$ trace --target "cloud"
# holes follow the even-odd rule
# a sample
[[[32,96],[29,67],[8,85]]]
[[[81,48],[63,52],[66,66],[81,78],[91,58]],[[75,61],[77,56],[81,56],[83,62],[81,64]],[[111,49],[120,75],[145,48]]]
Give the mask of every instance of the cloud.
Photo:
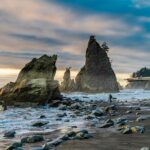
[[[150,1],[148,0],[133,0],[133,3],[136,8],[150,7]]]
[[[147,23],[150,23],[150,17],[147,17],[143,16],[138,18],[139,20],[139,21]]]
[[[11,38],[16,38],[28,41],[39,42],[50,45],[59,45],[64,46],[62,45],[67,45],[67,43],[61,41],[50,37],[42,37],[33,35],[21,34],[14,33],[10,33],[9,36],[13,37]]]
[[[35,52],[28,52],[30,51],[22,52],[16,52],[4,51],[0,51],[0,68],[19,68],[17,69],[21,68],[32,59],[35,58],[37,58],[46,53],[48,54],[47,52],[39,52],[41,51]],[[58,65],[59,69],[65,69],[67,67],[72,67],[73,65],[73,69],[77,69],[81,67],[81,66],[84,62],[81,60],[83,59],[81,55],[78,55],[67,52],[56,52],[54,53],[58,55],[57,67]],[[49,52],[49,55],[53,55],[51,54]]]
[[[145,25],[145,21],[148,24],[150,16],[146,16],[143,12],[136,11],[138,5],[141,8],[150,6],[149,5],[148,1],[137,0],[131,1],[117,0],[111,1],[113,0],[96,0],[94,4],[92,0],[82,1],[68,1],[50,0],[11,0],[2,0],[0,7],[0,22],[1,20],[0,29],[0,68],[21,68],[34,57],[39,57],[45,53],[49,55],[58,54],[58,60],[57,65],[60,70],[70,66],[75,70],[79,70],[84,65],[85,57],[85,53],[87,46],[88,39],[91,34],[96,34],[98,42],[102,43],[104,41],[108,41],[110,48],[110,56],[113,61],[113,67],[117,73],[130,73],[144,66],[150,66],[149,61],[149,46],[150,48],[148,25]],[[129,7],[133,4],[137,7]],[[144,60],[139,62],[139,60]]]
[[[141,51],[138,49],[131,49],[123,47],[118,47],[114,46],[110,51],[111,58],[112,60],[113,66],[116,72],[121,73],[128,73],[132,74],[131,73],[136,71],[143,67],[148,66],[150,66],[150,60],[149,62],[150,54],[149,52]]]

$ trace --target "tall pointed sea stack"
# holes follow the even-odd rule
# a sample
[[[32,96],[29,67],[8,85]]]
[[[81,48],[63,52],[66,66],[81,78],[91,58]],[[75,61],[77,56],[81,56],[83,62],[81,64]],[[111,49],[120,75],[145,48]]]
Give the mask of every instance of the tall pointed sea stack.
[[[107,50],[103,47],[105,46],[100,46],[98,42],[96,40],[94,36],[91,36],[89,41],[88,43],[88,47],[86,51],[86,60],[85,65],[78,74],[76,78],[76,82],[77,90],[81,91],[94,92],[116,92],[119,90],[115,74],[111,66],[111,64],[107,54]]]

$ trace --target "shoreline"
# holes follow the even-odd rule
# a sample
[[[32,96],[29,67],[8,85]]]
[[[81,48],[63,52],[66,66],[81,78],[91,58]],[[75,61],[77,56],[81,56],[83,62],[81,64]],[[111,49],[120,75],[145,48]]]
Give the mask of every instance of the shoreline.
[[[57,150],[89,150],[96,150],[100,149],[105,150],[110,150],[111,146],[115,147],[115,150],[124,150],[126,149],[131,150],[135,150],[140,149],[140,148],[145,146],[149,146],[148,140],[150,136],[150,102],[149,100],[141,100],[141,104],[140,102],[141,107],[139,109],[138,104],[138,102],[116,102],[114,101],[111,105],[107,102],[96,101],[86,102],[75,100],[77,101],[72,101],[67,103],[66,101],[60,101],[59,105],[55,108],[59,108],[65,105],[66,105],[68,110],[66,111],[71,111],[75,114],[74,118],[78,116],[79,110],[84,113],[85,111],[85,115],[91,109],[93,110],[98,107],[103,109],[105,108],[113,105],[118,107],[118,110],[115,110],[109,114],[105,112],[105,115],[100,116],[96,116],[92,119],[86,119],[83,127],[93,136],[93,138],[80,140],[74,140],[76,139],[64,141],[59,145],[54,148]],[[116,130],[116,126],[112,126],[105,128],[99,128],[98,125],[102,125],[108,118],[114,121],[118,118],[127,118],[128,122],[126,123],[127,125],[136,126],[143,126],[144,124],[145,132],[146,133],[141,134],[137,132],[138,133],[134,133],[125,135],[121,133],[122,132]],[[46,142],[55,140],[56,139],[64,134],[64,135],[67,133],[62,133],[61,130],[55,130],[57,131],[49,132],[47,134],[41,131],[40,135],[43,135],[45,140],[42,142],[34,143],[30,144],[26,144],[22,146],[23,150],[27,150],[39,147],[42,148],[42,147]],[[28,134],[22,134],[24,135],[16,136],[15,138],[3,140],[4,141],[0,141],[0,147],[2,150],[13,143],[14,142],[18,141],[23,137],[28,136]],[[141,116],[145,116],[149,117],[147,119],[140,122],[134,121]],[[82,128],[78,126],[72,126],[72,128],[70,127],[71,128],[66,127],[66,129],[74,130],[79,130]],[[36,133],[30,133],[29,135],[31,136],[39,134],[38,132]],[[86,116],[82,114],[83,122]],[[70,107],[74,105],[74,108]],[[146,108],[144,107],[149,108],[149,109],[144,109]],[[80,108],[78,108],[78,103]],[[128,112],[126,111],[132,111],[130,112],[126,113]],[[87,107],[86,109],[83,107]],[[135,113],[139,113],[138,115]],[[90,118],[90,113],[89,116]],[[65,131],[68,132],[67,130]],[[130,139],[133,138],[132,140]]]

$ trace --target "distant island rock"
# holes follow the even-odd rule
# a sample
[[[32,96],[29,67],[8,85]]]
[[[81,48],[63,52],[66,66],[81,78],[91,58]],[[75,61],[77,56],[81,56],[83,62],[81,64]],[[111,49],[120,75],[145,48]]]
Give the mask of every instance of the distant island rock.
[[[53,99],[60,99],[61,95],[59,91],[59,85],[58,81],[55,81],[54,79],[57,68],[56,67],[57,55],[50,56],[44,55],[37,59],[35,57],[32,61],[25,65],[25,66],[20,72],[17,79],[13,84],[13,82],[9,83],[1,89],[0,90],[0,100],[6,101],[7,105],[12,105],[18,102],[35,103],[41,104],[46,103]]]
[[[129,83],[127,84],[126,88],[131,89],[143,89],[150,90],[150,69],[145,67],[143,68],[142,68],[136,72],[133,73],[131,77],[132,78],[127,79]]]
[[[140,77],[150,77],[150,69],[146,67],[142,68],[138,71],[133,73],[132,76],[133,78]]]
[[[101,45],[97,42],[94,36],[90,36],[89,43],[88,41],[88,46],[86,52],[86,61],[84,67],[80,70],[75,79],[75,84],[74,89],[75,91],[94,92],[118,92],[119,90],[119,89],[116,77],[114,72],[111,66],[111,64],[107,54],[108,49],[109,49],[106,43],[104,43]],[[67,84],[66,85],[70,85],[71,81],[70,77],[68,80],[64,81],[62,87],[66,82]],[[70,88],[65,88],[69,91],[70,91]],[[72,91],[72,86],[71,89]]]

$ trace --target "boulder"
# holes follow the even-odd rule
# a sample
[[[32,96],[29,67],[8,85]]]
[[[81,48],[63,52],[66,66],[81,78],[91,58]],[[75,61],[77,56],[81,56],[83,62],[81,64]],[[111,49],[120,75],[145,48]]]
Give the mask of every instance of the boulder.
[[[114,125],[114,121],[110,119],[106,120],[104,124],[100,125],[99,128],[106,128],[110,127]]]
[[[65,113],[59,113],[58,112],[57,117],[62,118],[67,116],[67,114]]]
[[[136,119],[137,122],[141,122],[146,120],[150,118],[147,117],[145,116],[141,116]]]
[[[22,143],[18,142],[16,142],[6,148],[5,150],[24,150],[20,147],[22,147]]]
[[[75,137],[75,139],[79,140],[88,139],[92,138],[92,135],[91,134],[82,132],[78,132]]]
[[[67,106],[62,104],[59,106],[59,110],[67,110]]]
[[[123,124],[128,122],[129,121],[125,118],[117,118],[116,120],[116,124]]]
[[[143,133],[145,132],[145,128],[142,126],[132,126],[132,127],[128,125],[125,125],[119,128],[118,129],[118,130],[122,130],[122,133],[125,134],[129,134],[138,133],[138,132],[142,134]]]
[[[25,65],[25,66],[21,71],[19,74],[16,82],[20,82],[24,80],[29,80],[33,79],[44,78],[50,80],[54,80],[54,79],[56,72],[57,69],[55,64],[56,64],[57,59],[57,55],[50,56],[44,55],[42,56],[38,59],[34,58],[33,60],[32,58],[32,61]]]
[[[56,139],[46,143],[46,144],[43,145],[43,150],[49,150],[54,149],[54,148],[64,142],[63,141],[61,138],[62,137],[59,137],[57,138]]]
[[[15,137],[16,132],[14,131],[8,131],[4,133],[4,137],[9,138],[11,138]]]
[[[41,122],[43,121],[38,121],[40,122],[36,122],[32,124],[32,126],[37,127],[41,127],[46,125],[50,122],[46,121]]]
[[[81,129],[81,130],[76,132],[74,131],[70,131],[67,135],[68,138],[71,139],[75,139],[79,140],[92,138],[92,136],[87,130],[83,129]]]
[[[93,110],[92,114],[98,117],[101,116],[105,115],[104,114],[103,110],[99,108],[96,108],[96,110]]]
[[[76,87],[78,91],[95,92],[118,92],[119,90],[119,89],[116,77],[114,72],[111,66],[111,63],[107,54],[107,50],[97,42],[94,36],[91,36],[89,41],[88,43],[88,47],[86,51],[86,60],[85,65],[80,71],[76,77]]]
[[[122,133],[125,134],[131,134],[132,132],[131,128],[127,127],[129,128],[125,128]]]
[[[44,141],[44,137],[41,135],[32,135],[34,136],[26,137],[22,138],[21,141],[22,144],[29,143],[35,143],[39,142]]]
[[[61,95],[59,91],[59,85],[58,81],[55,81],[54,78],[56,71],[56,63],[57,57],[56,55],[50,56],[44,55],[38,59],[35,58],[24,67],[19,74],[17,79],[14,83],[12,82],[8,84],[1,89],[0,90],[0,99],[4,100],[5,101],[7,105],[13,105],[20,102],[31,103],[44,104],[49,102],[52,100],[57,99],[61,99]]]

